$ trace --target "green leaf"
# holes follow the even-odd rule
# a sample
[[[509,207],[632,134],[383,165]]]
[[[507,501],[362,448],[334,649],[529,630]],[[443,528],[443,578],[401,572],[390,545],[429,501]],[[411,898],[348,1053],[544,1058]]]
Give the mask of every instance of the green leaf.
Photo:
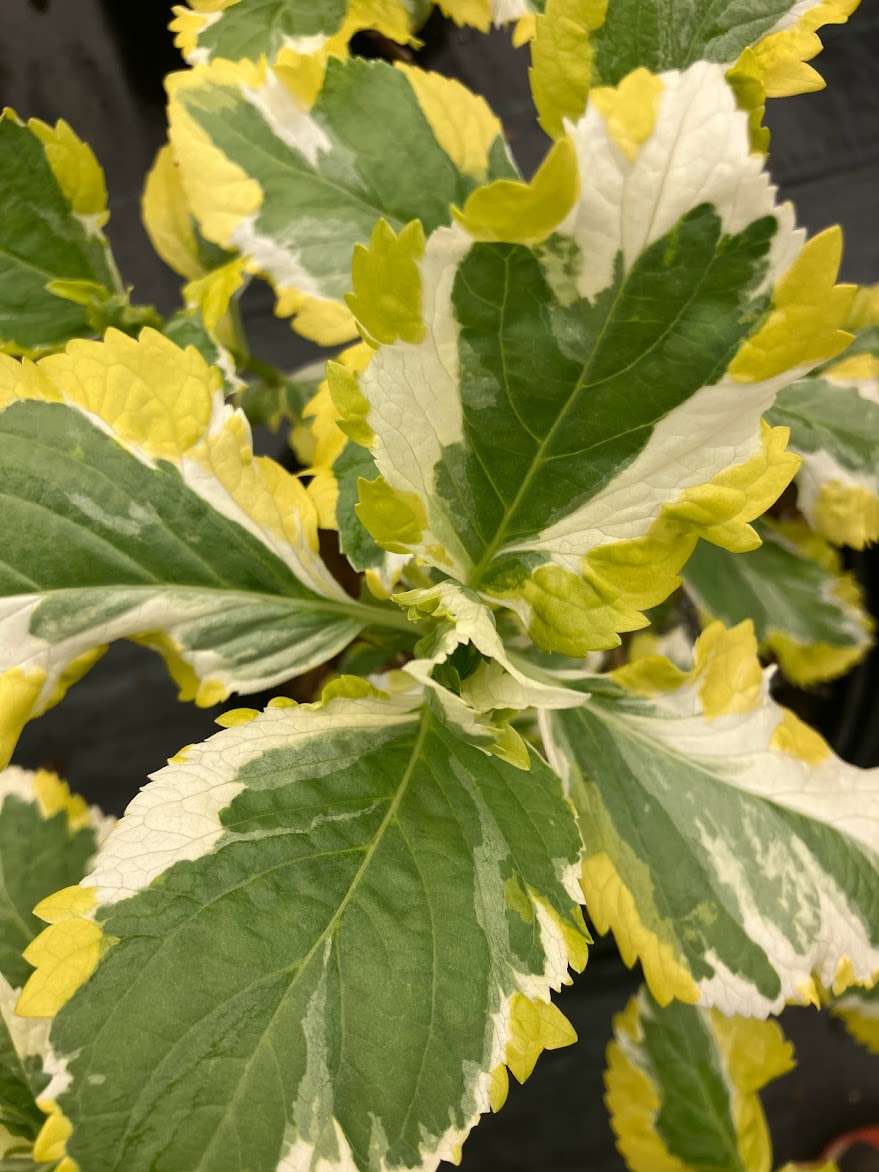
[[[337,54],[344,51],[350,38],[358,31],[370,29],[403,44],[412,39],[412,32],[426,17],[424,0],[316,0],[229,0],[219,4],[212,0],[188,0],[188,7],[174,7],[176,17],[170,27],[177,35],[174,42],[192,65],[216,58],[237,61],[245,58],[256,61],[263,57],[273,60],[281,54],[316,55]]]
[[[646,625],[642,611],[663,601],[679,584],[677,573],[701,536],[734,552],[753,549],[759,542],[748,522],[765,510],[792,478],[798,462],[784,450],[787,432],[762,426],[760,418],[782,387],[851,340],[841,328],[855,291],[834,284],[841,238],[832,230],[804,244],[750,146],[747,123],[718,67],[700,64],[685,73],[650,79],[652,125],[627,123],[627,111],[591,106],[570,137],[555,146],[530,186],[500,181],[471,196],[454,229],[436,230],[425,247],[406,228],[391,246],[385,226],[374,232],[367,288],[361,292],[356,256],[354,304],[369,304],[373,289],[383,289],[384,343],[361,375],[329,366],[331,390],[349,436],[369,446],[381,476],[361,489],[360,519],[384,549],[414,555],[519,614],[537,645],[573,656],[619,644],[619,633]],[[415,273],[403,272],[402,253]]]
[[[335,581],[319,557],[315,511],[300,483],[271,459],[253,457],[249,427],[242,413],[225,405],[218,375],[193,348],[181,350],[157,332],[146,329],[137,341],[110,330],[104,343],[72,342],[67,351],[28,368],[7,357],[0,367],[0,458],[6,502],[0,527],[7,560],[0,569],[4,637],[0,670],[0,691],[6,712],[4,752],[9,753],[24,722],[57,700],[112,639],[136,638],[163,653],[184,697],[212,705],[233,691],[250,692],[270,687],[333,657],[370,621],[406,628],[406,620],[391,608],[384,612],[355,603]]]
[[[136,797],[76,895],[81,918],[54,923],[28,954],[39,968],[21,997],[23,1012],[52,1012],[87,977],[53,1022],[52,1044],[72,1080],[57,1102],[74,1127],[67,1152],[83,1168],[150,1170],[209,1167],[216,1172],[250,1168],[431,1169],[455,1154],[481,1112],[502,1102],[507,1067],[524,1080],[543,1048],[568,1044],[575,1036],[548,996],[585,963],[587,937],[578,905],[579,834],[557,778],[536,755],[528,772],[510,767],[458,739],[419,698],[384,700],[360,680],[353,700],[344,682],[329,686],[323,707],[271,708],[185,752]],[[94,964],[83,967],[81,946],[63,956],[62,938],[92,940]]]
[[[833,543],[861,549],[879,539],[879,466],[875,455],[879,447],[879,362],[868,353],[861,353],[825,370],[820,377],[806,378],[785,389],[768,416],[770,422],[790,428],[790,447],[804,458],[797,480],[799,508],[817,531]]]
[[[23,125],[9,108],[0,117],[0,348],[7,353],[32,355],[61,348],[69,339],[94,333],[89,306],[122,294],[118,276],[102,228],[108,217],[104,176],[90,148],[80,141],[63,120],[53,128],[35,118]]]
[[[771,700],[750,623],[727,631],[715,623],[696,642],[694,670],[686,674],[661,657],[649,657],[603,677],[595,676],[576,685],[588,700],[580,708],[540,714],[549,759],[567,781],[585,841],[583,887],[590,916],[602,932],[612,928],[627,964],[640,958],[651,993],[663,1004],[674,998],[752,1017],[779,1011],[789,1000],[818,1002],[815,980],[826,986],[872,980],[879,962],[879,770],[860,770],[836,758],[820,736]]]
[[[67,786],[52,773],[42,770],[35,773],[10,766],[0,774],[0,974],[13,989],[23,985],[31,971],[21,954],[43,927],[31,910],[43,899],[59,889],[80,882],[97,848],[99,839],[104,836],[111,826],[80,798],[71,796]]]
[[[289,74],[242,62],[219,61],[168,78],[170,133],[188,202],[206,239],[242,253],[250,268],[271,279],[279,295],[278,314],[296,314],[295,328],[318,342],[333,344],[355,336],[354,322],[342,299],[351,286],[351,256],[355,245],[366,241],[380,216],[399,228],[417,215],[429,230],[450,221],[450,204],[463,201],[484,180],[515,173],[498,123],[484,102],[457,83],[426,72],[374,61],[329,61],[323,88],[310,108],[288,88]]]
[[[638,69],[658,74],[673,70],[685,70],[700,61],[736,68],[732,78],[749,108],[759,109],[765,97],[786,96],[824,88],[823,78],[806,63],[823,49],[816,31],[828,24],[844,23],[860,0],[759,0],[687,0],[547,0],[544,17],[538,18],[532,52],[532,88],[541,123],[554,138],[563,134],[562,121],[581,117],[589,91],[596,87],[617,86]]]
[[[632,1172],[770,1172],[772,1166],[771,1140],[758,1093],[766,1084],[793,1069],[793,1052],[777,1023],[726,1017],[716,1011],[674,1003],[662,1008],[643,987],[614,1020],[614,1038],[609,1047],[605,1079],[608,1108],[619,1148]]]
[[[783,671],[794,684],[807,685],[841,675],[862,659],[872,645],[873,621],[864,609],[860,589],[854,576],[843,572],[842,561],[837,552],[802,523],[775,523],[765,520],[754,526],[764,544],[752,552],[733,555],[701,542],[683,570],[688,593],[705,614],[731,627],[746,619],[752,619],[760,646],[774,653]]]

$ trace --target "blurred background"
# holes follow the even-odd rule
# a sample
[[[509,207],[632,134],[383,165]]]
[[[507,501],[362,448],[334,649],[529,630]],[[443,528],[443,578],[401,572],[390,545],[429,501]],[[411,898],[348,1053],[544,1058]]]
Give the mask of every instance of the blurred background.
[[[168,34],[169,0],[3,0],[0,4],[0,104],[52,122],[63,116],[94,149],[107,174],[112,216],[108,230],[120,268],[136,299],[168,313],[179,304],[179,280],[152,251],[140,221],[140,196],[145,174],[165,136],[163,75],[183,66]],[[772,133],[770,168],[784,198],[795,200],[800,221],[811,233],[841,222],[847,239],[842,279],[859,283],[879,282],[879,0],[864,0],[848,24],[823,29],[824,53],[815,63],[829,85],[820,93],[770,103],[766,119]],[[464,1172],[619,1172],[625,1167],[615,1149],[602,1100],[602,1076],[612,1014],[620,1010],[640,980],[623,967],[611,940],[600,940],[582,977],[559,1000],[578,1032],[579,1046],[544,1055],[525,1088],[514,1087],[502,1114],[486,1118],[464,1147]],[[158,657],[124,642],[116,645],[59,706],[27,727],[14,760],[22,766],[54,768],[91,801],[118,815],[152,772],[183,745],[212,735],[220,708],[201,710],[177,702],[176,691]],[[879,1122],[879,1060],[853,1044],[840,1022],[806,1009],[790,1009],[783,1025],[798,1054],[798,1070],[772,1084],[764,1095],[779,1167],[789,1160],[813,1160],[838,1133]],[[528,52],[512,49],[508,34],[462,31],[434,15],[423,33],[419,64],[460,80],[487,98],[504,123],[515,156],[527,174],[536,168],[548,144],[534,120],[527,80]],[[823,732],[841,755],[861,767],[879,765],[879,656],[876,652],[845,679],[809,692],[782,697]],[[273,296],[269,286],[255,282],[241,305],[252,352],[287,371],[318,357],[319,351],[272,316]],[[864,584],[872,612],[879,615],[879,556],[875,550],[848,558]],[[879,1154],[860,1150],[847,1157],[843,1172],[879,1172]],[[265,434],[258,437],[262,450],[280,456],[285,441]],[[375,56],[375,43],[358,37],[354,50]]]

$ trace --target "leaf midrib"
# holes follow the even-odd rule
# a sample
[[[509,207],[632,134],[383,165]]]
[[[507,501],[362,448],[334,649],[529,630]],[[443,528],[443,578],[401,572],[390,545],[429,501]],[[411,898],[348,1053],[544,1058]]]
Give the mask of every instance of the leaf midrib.
[[[704,1172],[749,1172],[742,1162],[738,1135],[732,1112],[733,1098],[743,1090],[731,1083],[728,1073],[724,1067],[719,1049],[712,1032],[705,1023],[704,1019],[700,1019],[700,1027],[708,1038],[710,1055],[713,1060],[713,1073],[728,1097],[723,1111],[709,1092],[707,1085],[700,1079],[697,1085],[702,1115],[711,1119],[715,1135],[720,1136],[726,1150],[723,1159],[704,1167]],[[677,1155],[674,1137],[660,1125],[662,1102],[655,1118],[656,1133],[662,1138],[670,1152]],[[689,1035],[685,1033],[681,1037],[685,1047],[691,1068],[697,1064],[699,1054]],[[664,1087],[661,1070],[651,1061],[654,1076],[657,1086]]]
[[[512,519],[528,492],[535,476],[545,461],[545,453],[584,387],[610,325],[628,284],[627,279],[620,283],[618,291],[595,340],[589,359],[583,366],[577,380],[561,410],[535,452],[527,472],[511,504],[505,508],[504,515],[492,541],[488,544],[482,556],[469,575],[467,585],[477,589],[480,580],[502,545]]]
[[[318,598],[300,598],[294,595],[270,594],[262,592],[205,587],[181,586],[170,583],[159,583],[154,586],[117,585],[69,587],[33,594],[13,594],[0,597],[25,599],[35,597],[44,600],[62,595],[94,591],[100,594],[117,591],[147,595],[176,594],[210,595],[214,594],[223,599],[238,597],[252,601],[261,601],[275,605],[288,603],[292,609],[331,613],[352,618],[367,624],[414,632],[418,629],[401,613],[377,608],[352,598],[349,603]]]
[[[430,726],[431,719],[429,709],[425,707],[409,760],[404,771],[403,776],[384,817],[365,853],[362,861],[339,905],[307,954],[298,964],[296,972],[260,1036],[259,1043],[255,1045],[242,1073],[236,1083],[234,1093],[225,1105],[224,1110],[228,1111],[237,1098],[245,1082],[260,1047],[297,983],[328,940],[334,938],[344,915],[372,862],[374,856],[384,839],[385,833],[394,822],[419,760]],[[205,1168],[210,1172],[210,1168],[204,1164],[219,1133],[215,1131],[213,1136],[192,1172]]]

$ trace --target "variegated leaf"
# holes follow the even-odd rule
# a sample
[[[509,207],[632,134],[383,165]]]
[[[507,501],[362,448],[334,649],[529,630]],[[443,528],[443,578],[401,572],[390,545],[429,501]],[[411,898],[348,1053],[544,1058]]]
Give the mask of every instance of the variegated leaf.
[[[457,1153],[480,1113],[503,1102],[508,1070],[524,1081],[542,1049],[566,1045],[576,1036],[548,996],[586,961],[587,936],[578,904],[579,834],[557,778],[535,754],[529,772],[512,768],[460,740],[418,696],[388,701],[357,680],[359,700],[332,684],[319,705],[236,714],[241,723],[184,752],[143,789],[102,849],[91,876],[39,909],[52,924],[27,953],[37,968],[18,1005],[23,1014],[55,1013],[51,1041],[70,1078],[57,1103],[74,1128],[66,1149],[80,1167],[139,1172],[161,1168],[264,1169],[430,1170]]]
[[[287,72],[248,63],[215,62],[168,78],[170,131],[186,196],[205,238],[242,254],[250,270],[270,278],[278,293],[278,315],[296,315],[295,328],[315,340],[329,345],[355,336],[352,316],[341,299],[351,286],[351,255],[356,243],[366,241],[380,216],[397,228],[418,216],[430,230],[450,221],[450,204],[463,201],[485,179],[516,175],[497,121],[485,103],[456,82],[422,71],[361,60],[330,60],[322,89],[311,107],[294,93]]]
[[[764,544],[752,552],[734,555],[701,542],[683,570],[686,589],[703,613],[731,627],[746,619],[752,619],[760,646],[773,652],[786,675],[794,684],[807,685],[841,675],[862,659],[872,644],[873,621],[864,608],[861,592],[854,575],[844,572],[841,558],[837,552],[803,523],[774,523],[765,519],[755,527]]]
[[[63,1160],[63,1141],[58,1148],[57,1122],[44,1096],[51,1093],[51,1079],[57,1069],[48,1046],[49,1018],[24,1018],[15,1013],[20,989],[33,971],[21,955],[44,927],[31,909],[60,887],[80,882],[114,822],[74,795],[54,773],[9,767],[0,774],[0,1019],[0,1168],[5,1172],[33,1172],[50,1162],[55,1172],[76,1172],[76,1168]]]
[[[193,348],[183,350],[149,329],[137,341],[111,330],[104,342],[71,342],[65,354],[50,356],[34,366],[6,358],[0,366],[0,455],[6,500],[0,527],[5,551],[0,580],[2,643],[0,694],[5,712],[3,751],[7,757],[24,722],[56,701],[114,638],[136,638],[163,653],[184,697],[211,705],[233,691],[250,692],[272,686],[332,657],[369,621],[405,628],[407,620],[391,606],[384,612],[358,604],[341,590],[319,557],[315,512],[301,484],[272,460],[253,457],[249,427],[242,413],[224,404],[219,375]]]
[[[844,359],[815,377],[804,379],[785,389],[767,417],[772,423],[790,428],[790,447],[802,456],[803,464],[797,478],[799,508],[818,532],[834,543],[860,549],[879,538],[879,357],[863,352]]]
[[[169,143],[159,149],[145,182],[141,204],[141,213],[145,229],[156,252],[171,269],[189,281],[195,281],[233,261],[236,254],[224,250],[206,240],[201,235],[187,202],[178,166]]]
[[[125,303],[118,276],[102,227],[108,219],[106,190],[103,173],[92,152],[62,120],[54,128],[34,118],[24,125],[9,108],[0,118],[0,350],[15,354],[37,354],[60,348],[70,339],[95,333],[95,313],[111,312],[111,303]]]
[[[600,90],[593,100],[606,101],[606,87],[617,86],[636,71],[645,69],[655,73],[687,68],[701,60],[734,69],[730,76],[745,106],[759,109],[766,97],[786,96],[822,89],[825,82],[807,62],[822,51],[818,30],[826,25],[844,23],[859,4],[859,0],[693,0],[546,0],[545,14],[537,18],[532,53],[532,88],[541,123],[554,138],[563,133],[563,120],[581,117],[590,91]],[[620,89],[636,118],[641,99],[632,78]]]
[[[67,786],[55,774],[43,770],[32,772],[11,766],[0,773],[0,968],[0,974],[12,987],[20,987],[31,973],[21,954],[42,928],[32,911],[35,905],[61,887],[78,882],[84,876],[100,842],[113,824],[80,797],[71,795]]]
[[[536,14],[544,12],[546,0],[435,0],[441,12],[459,25],[475,27],[482,32],[487,32],[492,26],[499,27],[515,22],[513,45],[520,46],[526,43],[534,34]]]
[[[855,290],[834,285],[841,239],[831,230],[805,244],[749,145],[747,123],[718,67],[701,63],[684,72],[641,78],[645,105],[632,121],[625,102],[595,105],[552,151],[530,186],[500,181],[471,195],[454,229],[439,229],[425,244],[416,224],[395,237],[380,224],[370,249],[355,253],[353,306],[363,334],[383,344],[361,376],[329,365],[331,390],[349,436],[371,448],[381,478],[361,488],[359,517],[384,549],[415,555],[520,615],[538,645],[574,656],[618,644],[618,633],[646,625],[641,612],[665,599],[680,583],[677,574],[700,536],[735,552],[754,548],[759,541],[748,522],[761,514],[793,476],[799,460],[784,451],[788,433],[759,421],[779,390],[851,340],[841,329]]]
[[[290,432],[290,444],[304,468],[301,476],[307,483],[307,492],[316,507],[320,528],[338,532],[339,546],[355,570],[364,573],[366,584],[373,595],[386,600],[398,582],[401,572],[410,559],[406,556],[387,552],[378,545],[362,524],[356,512],[359,479],[373,480],[377,474],[370,452],[350,442],[339,426],[339,414],[332,400],[327,379],[322,377],[315,393],[301,411],[299,419]],[[374,353],[366,343],[359,343],[338,354],[338,362],[352,370],[363,370]]]
[[[187,0],[187,4],[174,7],[175,18],[169,27],[176,34],[175,43],[189,63],[194,65],[218,58],[233,61],[243,60],[316,58],[320,64],[329,56],[343,56],[351,37],[358,31],[371,30],[400,43],[411,41],[414,31],[426,18],[428,7],[426,0]]]
[[[644,986],[614,1020],[614,1038],[607,1050],[606,1101],[618,1146],[631,1172],[770,1172],[773,1166],[770,1136],[758,1093],[766,1084],[793,1069],[793,1052],[777,1023],[751,1020],[674,1002],[661,1008]]]
[[[788,1000],[817,1001],[816,980],[825,985],[871,980],[879,965],[879,770],[859,770],[835,757],[823,739],[771,699],[750,623],[727,631],[715,623],[697,641],[694,670],[686,674],[658,656],[580,683],[585,702],[579,709],[541,714],[549,760],[568,782],[585,840],[583,885],[588,911],[601,931],[613,930],[627,964],[640,958],[651,993],[662,1003],[676,999],[754,1017],[779,1011]]]
[[[245,280],[243,261],[235,254],[208,242],[201,234],[186,200],[179,170],[170,145],[165,145],[159,151],[146,180],[142,201],[142,215],[144,226],[156,251],[169,267],[188,281],[183,292],[187,307],[198,312],[215,345],[227,347],[232,344],[232,333],[226,316],[232,300],[242,288]]]
[[[873,1053],[879,1055],[879,983],[874,983],[871,988],[853,987],[842,995],[832,1000],[830,1006],[831,1012],[842,1020],[853,1037]]]
[[[36,1101],[50,1084],[50,1075],[46,1068],[48,1045],[49,1021],[45,1019],[27,1019],[16,1016],[15,1009],[18,993],[0,973],[0,1169],[4,1172],[37,1172],[33,1146],[39,1139],[46,1117]],[[75,1172],[70,1167],[62,1172]]]

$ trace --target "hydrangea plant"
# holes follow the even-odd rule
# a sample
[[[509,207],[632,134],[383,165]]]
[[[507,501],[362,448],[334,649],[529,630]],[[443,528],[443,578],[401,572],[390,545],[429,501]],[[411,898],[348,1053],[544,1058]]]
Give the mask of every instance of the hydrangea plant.
[[[838,284],[839,230],[808,238],[770,181],[765,101],[818,88],[819,29],[846,20],[857,0],[438,0],[448,19],[480,29],[503,24],[530,53],[534,106],[551,143],[534,177],[523,178],[489,105],[460,84],[414,65],[425,0],[189,0],[171,25],[188,66],[167,78],[169,136],[145,184],[144,221],[159,254],[184,280],[181,309],[168,319],[133,302],[104,235],[108,201],[99,163],[70,127],[2,115],[2,268],[0,319],[2,765],[8,765],[23,725],[55,703],[115,639],[134,639],[163,655],[183,699],[210,707],[235,694],[276,692],[264,710],[228,707],[210,740],[181,748],[112,826],[51,774],[8,767],[0,779],[0,1165],[11,1172],[51,1165],[58,1172],[388,1172],[460,1162],[467,1133],[548,1050],[577,1040],[551,996],[587,966],[590,923],[643,969],[645,985],[616,1021],[605,1083],[621,1152],[634,1172],[769,1172],[773,1158],[757,1091],[792,1066],[792,1051],[772,1017],[788,1003],[830,1002],[860,1040],[879,1048],[879,771],[853,768],[773,695],[776,672],[803,686],[844,674],[869,648],[873,624],[837,549],[879,539],[879,303],[876,292]],[[263,279],[297,332],[334,350],[325,366],[278,372],[250,355],[236,303],[248,282]],[[296,472],[253,451],[250,421],[288,425]],[[350,38],[365,29],[397,62],[351,56]]]

